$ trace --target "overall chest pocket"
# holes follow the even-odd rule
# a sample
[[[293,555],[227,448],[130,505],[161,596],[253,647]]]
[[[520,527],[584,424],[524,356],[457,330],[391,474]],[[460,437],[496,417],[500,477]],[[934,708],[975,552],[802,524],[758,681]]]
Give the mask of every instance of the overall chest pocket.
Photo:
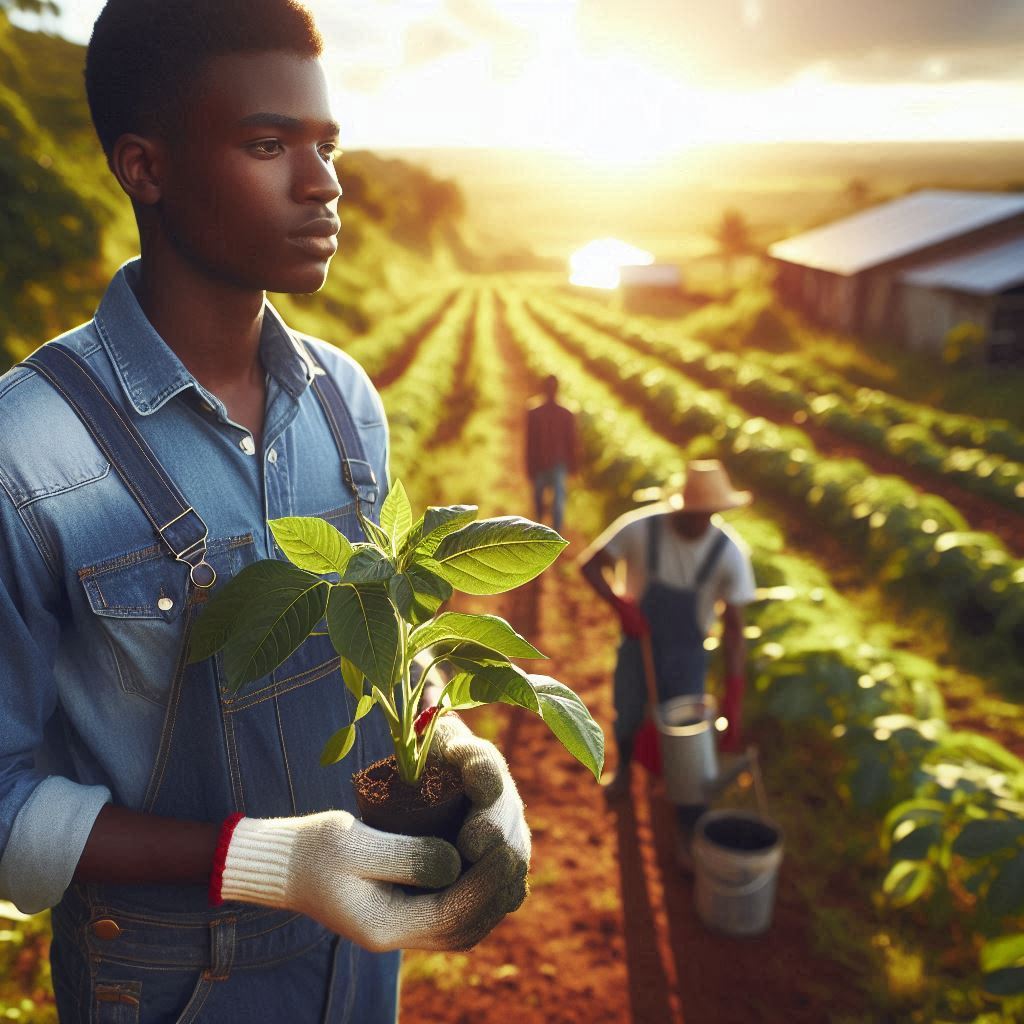
[[[93,648],[105,652],[122,691],[163,705],[167,703],[175,674],[181,668],[186,606],[194,596],[188,566],[171,558],[161,546],[153,545],[82,569],[78,574],[93,616],[93,626],[102,641]],[[222,579],[227,579],[243,565],[245,549],[253,544],[251,534],[209,543],[207,558]]]

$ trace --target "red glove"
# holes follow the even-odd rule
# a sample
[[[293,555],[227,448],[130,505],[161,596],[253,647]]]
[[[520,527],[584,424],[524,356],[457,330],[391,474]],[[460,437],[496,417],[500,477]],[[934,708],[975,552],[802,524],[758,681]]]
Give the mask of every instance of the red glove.
[[[620,621],[623,631],[627,637],[637,638],[645,635],[649,635],[651,630],[649,622],[646,616],[636,603],[628,599],[616,597],[614,602],[613,607]]]
[[[741,748],[742,744],[741,729],[742,703],[745,686],[745,678],[741,676],[734,676],[726,679],[722,711],[723,716],[727,719],[728,725],[720,740],[720,750],[724,753],[737,753]]]

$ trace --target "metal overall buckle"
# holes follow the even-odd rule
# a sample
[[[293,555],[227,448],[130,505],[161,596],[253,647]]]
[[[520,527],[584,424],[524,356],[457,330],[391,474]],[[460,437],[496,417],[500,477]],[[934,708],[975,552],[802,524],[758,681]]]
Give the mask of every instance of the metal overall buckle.
[[[217,578],[216,571],[206,558],[206,544],[208,537],[208,528],[203,519],[193,507],[189,507],[158,530],[161,538],[171,551],[175,559],[189,566],[191,582],[198,588],[207,589],[213,586]],[[180,551],[176,551],[163,533],[190,513],[194,514],[204,529],[201,537]]]

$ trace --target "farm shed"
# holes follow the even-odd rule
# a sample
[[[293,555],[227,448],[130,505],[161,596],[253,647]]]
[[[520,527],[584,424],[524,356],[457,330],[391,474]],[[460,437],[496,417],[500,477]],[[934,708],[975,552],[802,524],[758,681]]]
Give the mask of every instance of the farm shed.
[[[782,299],[821,323],[838,329],[891,337],[895,341],[910,345],[910,338],[929,337],[929,346],[939,347],[944,336],[933,339],[937,319],[919,293],[908,299],[901,284],[905,274],[922,266],[957,260],[975,251],[1024,239],[1024,195],[940,190],[925,190],[883,204],[770,246],[769,253],[777,268],[777,288]]]
[[[964,323],[974,324],[981,329],[989,362],[1024,361],[1024,236],[1023,232],[1019,237],[925,264],[905,272],[901,279],[901,303],[907,341],[912,348],[940,350],[943,341],[950,329]]]

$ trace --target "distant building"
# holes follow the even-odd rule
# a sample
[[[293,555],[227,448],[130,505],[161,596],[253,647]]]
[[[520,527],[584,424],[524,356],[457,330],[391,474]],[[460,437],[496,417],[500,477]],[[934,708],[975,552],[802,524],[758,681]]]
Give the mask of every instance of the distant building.
[[[782,298],[819,322],[842,330],[891,337],[897,345],[940,351],[950,328],[966,323],[976,324],[984,334],[986,354],[990,360],[1024,359],[1024,195],[936,190],[927,190],[885,203],[773,245],[768,252],[778,268],[777,288]]]

